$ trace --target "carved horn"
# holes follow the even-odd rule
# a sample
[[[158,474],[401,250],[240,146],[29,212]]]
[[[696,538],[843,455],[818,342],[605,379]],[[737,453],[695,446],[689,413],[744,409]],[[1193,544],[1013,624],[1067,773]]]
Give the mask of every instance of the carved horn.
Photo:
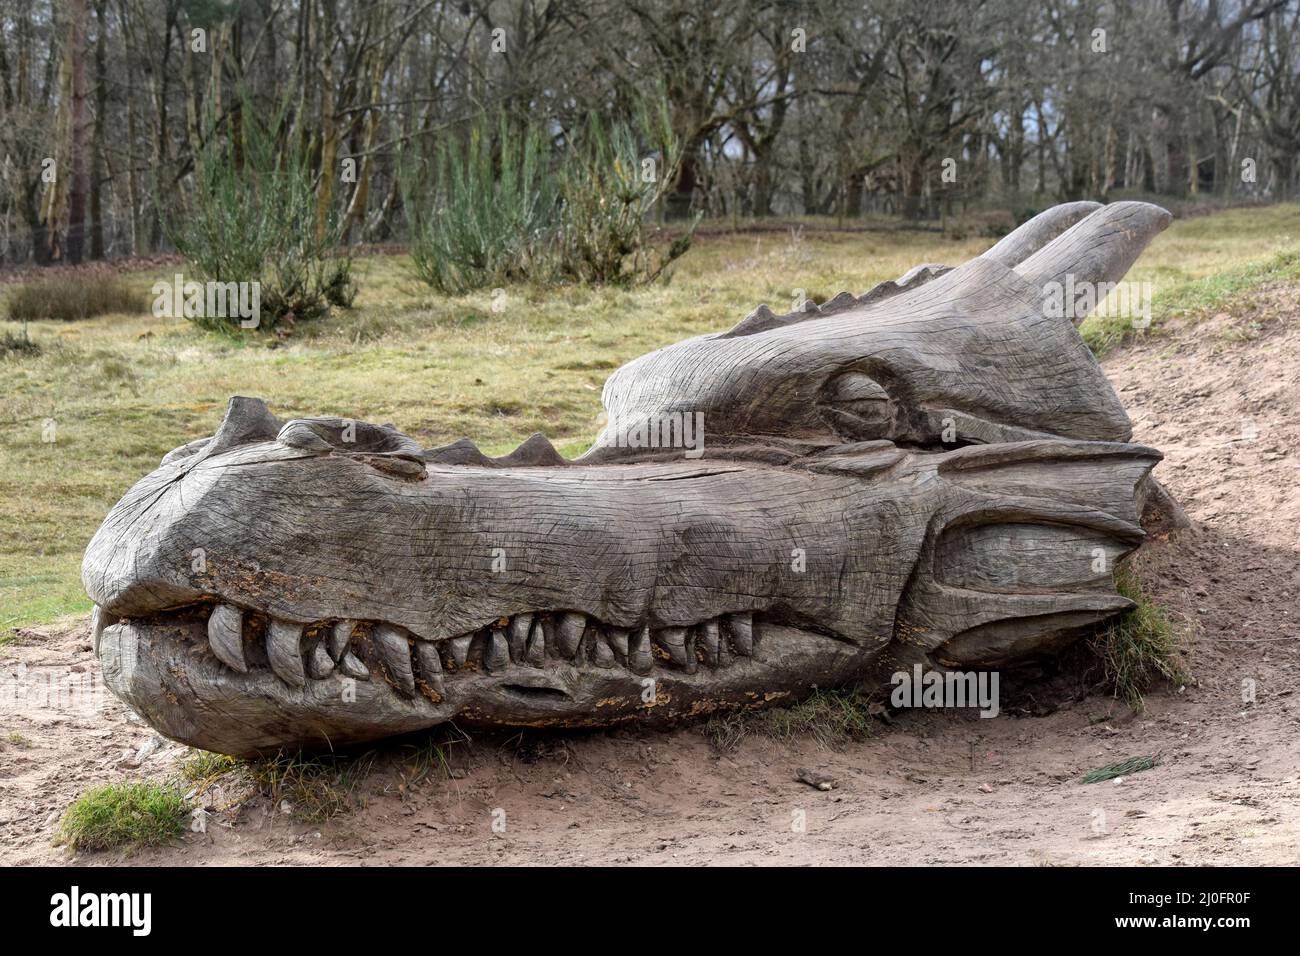
[[[981,258],[995,261],[1012,269],[1077,223],[1103,207],[1098,202],[1080,201],[1056,206],[1037,215],[1010,233],[983,254]]]
[[[1119,282],[1154,237],[1166,228],[1172,220],[1171,214],[1161,207],[1144,202],[1126,201],[1107,205],[1094,212],[1015,266],[1015,271],[1036,286],[1042,287],[1051,282],[1064,282],[1067,274],[1073,275],[1076,283]]]

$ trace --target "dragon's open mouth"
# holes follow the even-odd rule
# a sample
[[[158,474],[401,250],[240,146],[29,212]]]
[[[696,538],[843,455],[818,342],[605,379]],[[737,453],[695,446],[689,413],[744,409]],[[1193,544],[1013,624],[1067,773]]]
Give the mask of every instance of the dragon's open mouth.
[[[685,627],[619,629],[574,611],[528,612],[500,618],[487,627],[439,641],[422,640],[398,625],[372,620],[324,620],[303,625],[223,603],[205,602],[150,615],[121,619],[96,608],[94,640],[110,685],[164,732],[207,748],[248,754],[275,752],[287,737],[304,746],[333,746],[421,727],[454,717],[467,724],[591,727],[633,718],[664,718],[721,707],[750,705],[802,692],[810,667],[832,680],[848,678],[878,651],[770,617],[740,611]]]
[[[340,620],[297,623],[274,618],[227,603],[204,603],[130,621],[138,626],[168,627],[193,622],[201,623],[209,652],[229,670],[243,675],[252,670],[270,670],[287,686],[298,687],[335,676],[367,682],[377,675],[406,696],[422,695],[437,705],[454,692],[458,678],[475,674],[504,675],[523,667],[535,670],[615,670],[648,677],[662,671],[691,675],[703,670],[725,670],[754,657],[765,631],[770,633],[776,622],[765,624],[751,612],[732,613],[688,626],[624,628],[610,626],[577,611],[526,612],[498,618],[489,625],[458,636],[435,641],[421,639],[399,625],[381,621]]]

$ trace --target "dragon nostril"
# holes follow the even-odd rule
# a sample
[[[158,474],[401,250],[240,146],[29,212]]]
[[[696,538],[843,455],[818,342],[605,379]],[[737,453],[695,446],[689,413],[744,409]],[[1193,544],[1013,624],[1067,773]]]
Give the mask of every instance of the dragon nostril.
[[[377,425],[351,420],[331,418],[292,419],[279,430],[275,440],[287,446],[304,450],[322,452],[335,451],[358,454],[403,456],[413,460],[421,458],[422,450],[417,442],[388,425]]]
[[[308,422],[301,420],[295,420],[286,424],[277,434],[276,439],[279,443],[292,447],[312,451],[329,451],[335,446],[320,435]]]

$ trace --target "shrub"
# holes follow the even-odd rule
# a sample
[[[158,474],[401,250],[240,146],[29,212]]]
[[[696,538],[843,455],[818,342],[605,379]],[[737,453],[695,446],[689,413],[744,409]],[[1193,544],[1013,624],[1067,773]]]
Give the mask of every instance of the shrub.
[[[418,277],[442,293],[457,294],[515,281],[532,280],[547,283],[582,282],[628,286],[651,282],[663,275],[667,266],[689,249],[697,220],[663,250],[656,249],[648,217],[676,176],[676,145],[664,111],[652,114],[642,109],[637,125],[606,125],[594,117],[553,156],[547,156],[546,139],[535,126],[518,132],[503,116],[493,139],[482,120],[472,127],[463,142],[445,141],[438,147],[431,188],[421,177],[430,171],[417,157],[403,167],[403,201],[411,227],[411,252]],[[647,144],[657,155],[645,153]]]
[[[195,184],[187,206],[164,217],[168,236],[188,262],[198,281],[260,282],[260,327],[270,331],[282,323],[315,319],[327,313],[331,305],[349,307],[356,293],[350,257],[335,255],[342,238],[337,214],[319,215],[315,186],[307,149],[285,131],[283,107],[267,124],[257,119],[257,109],[246,99],[238,115],[241,135],[238,155],[229,140],[211,136],[196,166]],[[239,325],[239,318],[204,316],[194,320],[208,327]]]
[[[659,156],[642,157],[633,128],[618,123],[607,129],[593,113],[583,136],[571,147],[562,176],[562,205],[557,242],[557,269],[564,278],[600,284],[627,286],[652,282],[662,274],[668,265],[689,250],[698,218],[663,250],[655,249],[646,220],[675,178],[675,142],[666,121],[657,126],[643,117],[640,125],[643,135],[656,134]]]
[[[29,338],[25,323],[19,333],[7,331],[0,337],[0,356],[14,355],[19,356],[35,356],[41,353],[41,346]]]
[[[482,123],[474,125],[463,145],[450,141],[439,145],[436,161],[436,184],[427,203],[416,196],[419,170],[407,166],[404,178],[405,205],[412,230],[411,254],[418,277],[444,294],[459,294],[503,282],[533,277],[540,266],[541,252],[556,226],[557,185],[546,161],[544,142],[535,128],[517,136],[503,116],[499,126],[495,158],[490,134]]]
[[[61,321],[74,321],[112,313],[140,313],[147,310],[147,300],[141,292],[117,280],[94,279],[67,279],[47,280],[19,285],[9,293],[7,303],[7,318],[14,321],[56,320]]]

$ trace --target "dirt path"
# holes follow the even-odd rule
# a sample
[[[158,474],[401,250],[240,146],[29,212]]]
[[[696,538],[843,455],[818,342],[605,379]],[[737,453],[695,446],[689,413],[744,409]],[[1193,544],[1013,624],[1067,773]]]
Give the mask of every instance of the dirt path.
[[[1286,309],[1297,289],[1258,295],[1250,312],[1214,319],[1123,351],[1105,364],[1135,422],[1136,438],[1166,451],[1158,472],[1199,527],[1157,539],[1146,549],[1141,572],[1150,592],[1188,631],[1195,686],[1153,694],[1139,717],[1107,698],[1067,701],[1044,716],[1027,716],[1033,702],[993,721],[946,713],[905,712],[867,741],[828,749],[809,739],[785,742],[750,737],[725,756],[714,749],[697,726],[666,733],[635,730],[583,736],[488,737],[450,747],[451,775],[408,784],[419,761],[411,743],[385,746],[357,787],[366,807],[318,825],[300,822],[259,797],[232,814],[218,813],[176,848],[138,853],[128,862],[196,864],[757,863],[1293,864],[1300,861],[1300,658],[1300,457],[1296,407],[1300,394],[1300,326]],[[87,786],[132,776],[173,777],[186,749],[163,744],[133,767],[155,736],[98,686],[84,621],[27,633],[0,651],[0,863],[51,863],[68,857],[49,843],[58,812]],[[1082,785],[1081,772],[1128,756],[1161,753],[1160,766],[1117,782]],[[793,779],[799,767],[835,777],[836,788],[823,793]],[[120,862],[119,854],[82,854],[80,864]]]

